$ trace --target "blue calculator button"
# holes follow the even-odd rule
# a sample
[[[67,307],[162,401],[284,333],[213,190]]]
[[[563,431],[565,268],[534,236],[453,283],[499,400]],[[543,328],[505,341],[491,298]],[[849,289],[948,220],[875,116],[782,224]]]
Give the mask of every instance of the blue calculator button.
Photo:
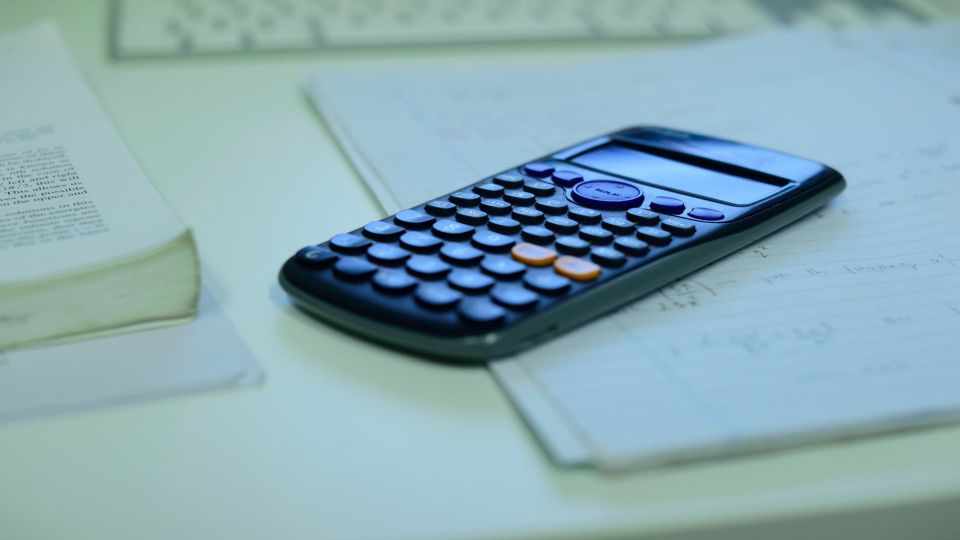
[[[449,309],[456,305],[462,298],[461,294],[440,283],[423,283],[417,289],[415,293],[416,300],[422,305],[429,308],[438,310]]]
[[[477,264],[484,256],[483,252],[468,245],[454,244],[447,244],[441,249],[440,254],[443,259],[451,263],[463,266],[467,266]]]
[[[555,215],[562,215],[566,213],[568,206],[564,200],[558,199],[540,199],[535,204],[536,208],[546,214]]]
[[[453,215],[456,210],[456,205],[448,201],[440,200],[436,200],[430,202],[425,205],[426,212],[435,216],[445,217]]]
[[[448,197],[450,201],[460,206],[476,206],[479,202],[480,196],[475,193],[464,191],[463,191],[452,194]]]
[[[394,215],[394,221],[398,224],[404,227],[414,229],[423,229],[429,227],[437,219],[430,215],[413,210],[404,210]]]
[[[430,256],[414,256],[409,259],[406,264],[407,271],[416,276],[426,279],[438,279],[446,275],[452,269],[449,265],[434,257]]]
[[[527,226],[522,229],[521,234],[522,238],[527,241],[532,243],[544,245],[549,244],[554,240],[555,236],[553,232],[546,228],[541,226]]]
[[[481,225],[487,221],[488,217],[486,212],[476,208],[462,208],[457,212],[456,217],[457,221],[471,225]]]
[[[657,214],[649,210],[638,208],[632,208],[626,211],[626,215],[629,220],[640,225],[653,225],[659,222],[660,218],[659,214]]]
[[[512,174],[503,174],[494,178],[493,182],[508,189],[517,189],[522,187],[524,179],[520,176]]]
[[[331,248],[335,251],[346,254],[358,254],[363,252],[372,244],[369,239],[350,234],[339,234],[330,239],[329,243]]]
[[[525,191],[515,190],[509,190],[504,193],[504,199],[508,202],[515,205],[524,206],[532,205],[535,201],[535,196],[531,193]]]
[[[604,180],[590,180],[577,184],[572,192],[572,196],[575,201],[586,206],[605,209],[625,209],[638,206],[642,203],[644,195],[642,190],[635,185],[624,181],[606,179]]]
[[[529,288],[539,293],[551,295],[559,295],[570,289],[570,280],[551,271],[543,271],[541,272],[531,272],[526,275],[524,279],[524,285]]]
[[[613,238],[613,234],[609,231],[601,227],[593,226],[585,226],[579,230],[579,236],[583,239],[594,244],[606,244],[611,242]]]
[[[689,211],[687,215],[694,218],[709,221],[716,221],[721,220],[725,217],[722,212],[709,208],[695,207]]]
[[[482,199],[480,203],[480,209],[492,215],[504,215],[509,213],[512,207],[508,202],[498,199]]]
[[[640,256],[646,254],[649,250],[649,246],[645,241],[630,237],[619,237],[614,242],[614,247],[627,255],[636,256]]]
[[[394,224],[381,221],[374,221],[364,226],[363,231],[364,235],[375,240],[384,241],[392,241],[397,239],[404,231],[404,229]]]
[[[618,217],[608,217],[603,219],[601,223],[602,227],[616,234],[628,234],[633,233],[635,225],[630,221],[626,219]]]
[[[528,181],[524,183],[523,189],[526,191],[539,196],[548,196],[553,194],[556,188],[551,184],[539,181]]]
[[[487,183],[472,187],[473,191],[482,197],[489,198],[496,198],[501,197],[504,191],[504,187],[493,183]]]
[[[517,221],[513,219],[505,217],[490,218],[487,227],[491,230],[504,234],[516,234],[521,229],[521,224]]]
[[[626,259],[623,253],[611,247],[596,247],[591,252],[591,259],[602,266],[611,267],[617,267],[621,266],[625,263]]]
[[[414,289],[419,281],[402,271],[394,270],[381,270],[374,275],[372,282],[377,289],[390,294],[400,294],[408,292]]]
[[[639,227],[636,234],[639,239],[640,239],[655,245],[667,245],[671,240],[671,235],[666,231],[652,227]]]
[[[559,234],[575,234],[579,227],[579,223],[566,217],[555,216],[547,219],[545,225],[549,229]]]
[[[550,176],[555,171],[554,167],[546,163],[535,162],[527,164],[523,168],[524,173],[530,176],[538,178],[544,178]]]
[[[512,218],[524,224],[537,224],[542,222],[544,218],[543,212],[529,207],[518,207],[513,209]]]
[[[494,252],[501,252],[509,250],[515,244],[515,240],[511,237],[496,232],[486,231],[479,231],[472,237],[471,241],[473,245],[485,251]]]
[[[583,224],[595,224],[600,222],[602,217],[601,213],[595,210],[584,208],[574,207],[568,213],[568,217],[569,217]]]
[[[491,292],[491,298],[497,303],[507,308],[518,310],[529,309],[536,305],[539,299],[537,294],[527,289],[514,285],[498,284]]]
[[[409,250],[417,252],[431,252],[441,247],[443,243],[440,239],[425,233],[416,231],[410,231],[400,237],[400,245]]]
[[[488,276],[472,270],[455,270],[449,274],[447,279],[449,284],[455,288],[467,293],[479,294],[488,290],[495,283],[494,279]]]
[[[468,298],[462,302],[459,308],[459,313],[462,320],[470,325],[486,327],[496,326],[504,322],[506,315],[506,310],[484,298]]]
[[[438,220],[433,226],[433,232],[438,236],[453,240],[462,240],[468,238],[473,234],[474,230],[472,226],[467,225],[451,220]]]
[[[650,202],[650,208],[656,211],[665,213],[676,214],[682,213],[684,211],[685,205],[681,200],[675,198],[663,196],[657,196]]]
[[[376,244],[367,250],[367,257],[373,262],[383,265],[396,265],[400,264],[410,257],[411,253],[406,250],[391,244]]]
[[[689,236],[695,233],[696,228],[694,224],[680,219],[671,218],[667,218],[662,221],[661,226],[664,229],[677,235],[684,236]]]
[[[295,257],[298,263],[308,266],[320,268],[327,267],[333,264],[339,257],[326,248],[318,246],[307,246],[298,251]]]
[[[578,183],[583,181],[583,176],[574,171],[564,170],[560,170],[555,172],[554,172],[552,176],[554,183],[564,187],[570,187]]]
[[[345,258],[338,261],[334,266],[335,275],[343,279],[353,281],[359,281],[366,280],[378,270],[378,267],[362,259],[354,258]]]
[[[556,250],[563,254],[574,255],[584,255],[588,253],[590,248],[590,244],[584,240],[571,236],[558,238],[555,244]]]
[[[481,269],[486,273],[498,279],[503,279],[507,280],[520,278],[526,270],[526,266],[511,259],[500,257],[488,258],[481,263]]]

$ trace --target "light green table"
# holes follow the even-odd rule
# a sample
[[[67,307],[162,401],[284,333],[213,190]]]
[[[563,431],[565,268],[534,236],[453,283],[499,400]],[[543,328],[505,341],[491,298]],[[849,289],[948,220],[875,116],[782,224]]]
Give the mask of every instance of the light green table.
[[[485,370],[449,368],[417,361],[345,336],[292,310],[274,281],[279,265],[294,249],[377,217],[379,212],[297,86],[311,65],[385,65],[411,53],[428,62],[500,62],[508,48],[321,53],[112,63],[105,55],[105,1],[0,1],[0,32],[49,18],[58,20],[78,61],[126,140],[162,193],[196,230],[207,282],[269,374],[263,387],[206,394],[0,426],[0,540],[409,538],[413,539],[618,537],[699,538],[957,538],[960,534],[960,429],[941,429],[615,477],[553,467]],[[528,58],[597,54],[571,47],[527,49]]]

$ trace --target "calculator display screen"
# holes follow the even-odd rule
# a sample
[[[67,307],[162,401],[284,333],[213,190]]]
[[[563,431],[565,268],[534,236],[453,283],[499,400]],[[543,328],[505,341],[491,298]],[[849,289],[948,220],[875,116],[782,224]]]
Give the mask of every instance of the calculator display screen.
[[[782,186],[720,172],[669,159],[617,144],[609,144],[573,158],[574,163],[665,188],[685,192],[736,205],[749,205],[780,191]]]

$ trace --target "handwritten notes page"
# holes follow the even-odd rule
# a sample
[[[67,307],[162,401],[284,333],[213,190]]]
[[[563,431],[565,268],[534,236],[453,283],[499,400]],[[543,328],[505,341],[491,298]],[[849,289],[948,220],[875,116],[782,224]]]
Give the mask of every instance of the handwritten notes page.
[[[798,223],[575,332],[493,367],[495,374],[555,458],[561,463],[590,463],[607,468],[655,464],[957,419],[960,407],[960,214],[960,77],[929,77],[909,68],[904,51],[890,52],[899,30],[865,30],[847,33],[802,32],[754,37],[591,65],[515,70],[356,72],[318,72],[310,85],[321,109],[335,113],[342,142],[365,161],[364,175],[379,188],[388,211],[412,205],[489,174],[585,138],[631,124],[660,124],[771,147],[822,161],[842,171],[849,188],[832,203]],[[960,60],[943,51],[960,46],[952,30],[911,31],[909,54],[923,57],[924,73],[960,73]]]

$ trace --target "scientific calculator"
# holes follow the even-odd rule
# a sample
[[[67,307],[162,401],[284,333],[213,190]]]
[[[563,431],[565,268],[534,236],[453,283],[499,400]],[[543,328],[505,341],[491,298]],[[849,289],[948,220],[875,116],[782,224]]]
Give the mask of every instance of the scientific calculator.
[[[337,327],[392,347],[451,362],[479,363],[518,352],[545,340],[573,331],[594,319],[741,248],[802,217],[842,191],[846,182],[838,172],[817,162],[750,145],[659,127],[633,127],[589,140],[482,179],[459,190],[299,250],[281,267],[280,283],[298,306]]]

